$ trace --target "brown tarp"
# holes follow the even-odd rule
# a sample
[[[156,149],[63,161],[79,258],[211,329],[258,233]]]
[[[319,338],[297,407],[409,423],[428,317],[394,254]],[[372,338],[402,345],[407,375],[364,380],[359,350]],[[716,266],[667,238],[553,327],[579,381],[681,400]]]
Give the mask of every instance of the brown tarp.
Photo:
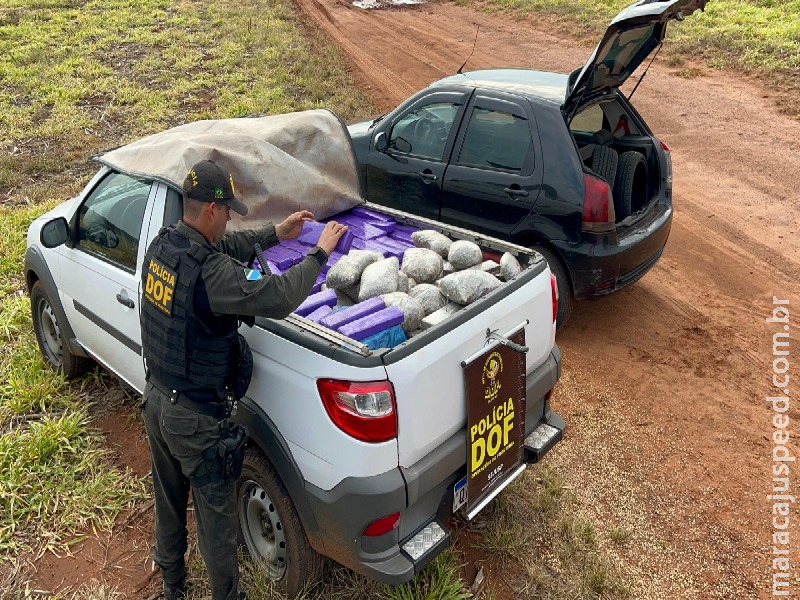
[[[163,131],[92,158],[119,171],[165,182],[179,190],[190,167],[198,161],[209,159],[217,162],[232,173],[236,194],[248,207],[248,214],[244,218],[232,213],[231,229],[254,228],[268,221],[278,222],[294,211],[310,209],[318,221],[362,203],[357,167],[349,135],[341,119],[329,110],[313,110],[272,116],[197,121]]]

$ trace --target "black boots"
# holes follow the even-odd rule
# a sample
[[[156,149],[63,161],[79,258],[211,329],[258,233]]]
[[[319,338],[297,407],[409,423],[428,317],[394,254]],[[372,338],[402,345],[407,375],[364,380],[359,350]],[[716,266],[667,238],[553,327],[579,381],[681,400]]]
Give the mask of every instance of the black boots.
[[[167,584],[165,581],[163,586],[164,590],[164,600],[185,600],[186,596],[186,589],[184,580],[174,584]]]

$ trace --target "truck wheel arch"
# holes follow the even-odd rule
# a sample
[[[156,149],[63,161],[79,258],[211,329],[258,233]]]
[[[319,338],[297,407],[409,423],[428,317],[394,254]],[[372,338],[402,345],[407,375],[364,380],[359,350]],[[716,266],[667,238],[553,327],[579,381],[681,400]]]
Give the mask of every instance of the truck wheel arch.
[[[269,416],[249,397],[245,396],[239,402],[239,407],[234,420],[247,427],[250,438],[249,445],[256,445],[271,463],[289,494],[310,544],[317,552],[324,554],[324,541],[320,539],[318,525],[306,493],[303,477],[289,450],[287,443]]]
[[[27,290],[29,295],[37,281],[41,283],[62,329],[62,338],[67,344],[70,352],[75,356],[90,358],[88,354],[76,339],[63,307],[57,286],[45,259],[38,247],[32,246],[27,249],[24,261],[24,270]]]

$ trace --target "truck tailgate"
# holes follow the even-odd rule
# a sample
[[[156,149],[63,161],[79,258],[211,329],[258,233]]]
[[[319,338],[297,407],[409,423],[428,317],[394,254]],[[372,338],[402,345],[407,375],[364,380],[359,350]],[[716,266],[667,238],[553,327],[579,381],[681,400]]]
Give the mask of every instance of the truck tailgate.
[[[387,374],[394,386],[397,405],[399,466],[410,467],[459,430],[466,426],[467,419],[465,386],[461,362],[486,346],[488,330],[501,335],[526,321],[525,342],[529,349],[526,356],[526,373],[530,373],[548,358],[555,342],[555,325],[552,318],[552,294],[549,270],[543,262],[536,262],[516,279],[463,310],[463,317],[422,332],[419,337],[429,337],[426,341],[414,339],[414,351],[410,353],[389,353],[385,358]]]

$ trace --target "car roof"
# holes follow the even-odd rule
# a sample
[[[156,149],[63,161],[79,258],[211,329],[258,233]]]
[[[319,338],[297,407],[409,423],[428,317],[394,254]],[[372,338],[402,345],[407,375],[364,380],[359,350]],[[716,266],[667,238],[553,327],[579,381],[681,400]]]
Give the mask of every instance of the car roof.
[[[566,96],[568,75],[559,73],[520,68],[499,68],[471,71],[450,76],[432,83],[431,87],[443,85],[468,85],[483,88],[487,88],[518,93],[534,98],[555,102],[560,105],[564,103]]]

